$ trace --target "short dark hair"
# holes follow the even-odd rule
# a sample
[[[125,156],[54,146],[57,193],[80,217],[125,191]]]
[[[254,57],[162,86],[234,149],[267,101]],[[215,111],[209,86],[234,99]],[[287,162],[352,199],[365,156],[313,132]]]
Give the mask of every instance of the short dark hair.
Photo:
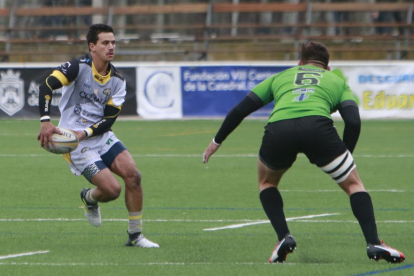
[[[300,60],[305,64],[310,62],[319,63],[325,67],[326,69],[328,66],[330,56],[329,52],[326,46],[320,43],[310,41],[305,43],[304,42],[301,46],[300,53]]]
[[[91,43],[96,44],[99,38],[98,37],[99,34],[103,32],[108,33],[112,33],[114,32],[112,27],[108,25],[99,23],[100,24],[95,24],[91,25],[88,32],[86,37],[88,46],[89,49],[89,43]]]

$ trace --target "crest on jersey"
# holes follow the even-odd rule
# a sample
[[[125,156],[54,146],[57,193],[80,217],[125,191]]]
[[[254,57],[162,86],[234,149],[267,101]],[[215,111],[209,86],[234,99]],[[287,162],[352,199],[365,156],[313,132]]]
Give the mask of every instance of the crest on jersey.
[[[5,72],[0,72],[1,79],[0,82],[0,109],[10,116],[12,116],[19,111],[24,107],[24,81],[20,77],[20,72],[15,73],[10,69]]]

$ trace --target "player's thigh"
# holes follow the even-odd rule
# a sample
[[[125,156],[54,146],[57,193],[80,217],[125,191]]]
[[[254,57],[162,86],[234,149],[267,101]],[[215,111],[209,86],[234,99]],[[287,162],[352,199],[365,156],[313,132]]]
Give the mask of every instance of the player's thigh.
[[[285,120],[269,123],[266,127],[259,153],[259,159],[266,167],[272,170],[281,170],[290,168],[296,159],[297,155],[299,151],[297,137],[295,133],[295,118],[290,120]]]
[[[131,178],[135,179],[140,177],[138,170],[137,170],[135,162],[131,155],[121,141],[112,133],[108,133],[107,141],[100,152],[102,160],[109,169],[114,173],[118,175],[124,179]]]
[[[339,136],[335,128],[331,119],[320,116],[312,116],[314,117],[304,118],[304,125],[306,125],[306,140],[303,144],[303,151],[312,164],[316,164],[320,169],[331,176],[338,184],[346,180],[354,169],[356,168],[352,155],[348,150],[346,146]]]
[[[136,169],[136,164],[133,158],[130,153],[126,150],[124,150],[119,154],[117,155],[112,164],[111,169],[112,171],[124,179],[129,178],[139,178],[140,180],[140,174],[137,168]]]

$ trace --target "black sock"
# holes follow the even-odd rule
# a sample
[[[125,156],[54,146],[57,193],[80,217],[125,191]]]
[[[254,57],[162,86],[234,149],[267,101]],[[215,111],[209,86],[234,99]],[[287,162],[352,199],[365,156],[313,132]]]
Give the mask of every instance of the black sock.
[[[260,198],[263,208],[269,219],[272,225],[278,236],[279,241],[283,239],[289,232],[286,220],[283,209],[283,200],[277,188],[272,187],[264,190],[260,193]]]
[[[350,198],[351,207],[354,215],[357,219],[361,227],[363,233],[366,240],[367,244],[380,244],[380,240],[379,240],[377,232],[377,228],[375,219],[373,206],[370,195],[366,192],[358,192],[351,195]]]

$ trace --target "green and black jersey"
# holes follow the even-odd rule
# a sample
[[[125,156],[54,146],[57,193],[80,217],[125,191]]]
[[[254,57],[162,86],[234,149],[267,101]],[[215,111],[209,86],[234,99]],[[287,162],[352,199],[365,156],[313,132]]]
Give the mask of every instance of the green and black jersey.
[[[336,111],[341,103],[347,100],[354,100],[351,90],[344,80],[327,70],[310,65],[292,67],[265,80],[253,88],[252,92],[258,96],[262,100],[264,105],[274,101],[274,108],[269,118],[269,122],[273,122],[288,119],[310,116],[324,116],[330,118],[332,113]]]

